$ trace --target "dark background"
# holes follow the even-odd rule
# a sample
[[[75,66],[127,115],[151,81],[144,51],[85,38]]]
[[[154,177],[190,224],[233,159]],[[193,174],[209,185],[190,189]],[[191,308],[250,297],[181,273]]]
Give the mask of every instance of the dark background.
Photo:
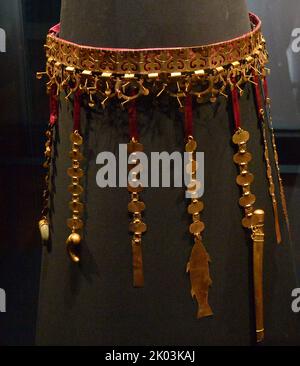
[[[35,80],[35,72],[44,69],[45,62],[43,44],[48,29],[59,20],[60,0],[12,0],[8,1],[0,0],[0,27],[7,32],[7,53],[0,53],[0,167],[1,171],[0,188],[0,288],[5,289],[7,296],[7,313],[0,313],[0,345],[32,345],[34,341],[40,267],[41,246],[37,224],[41,207],[41,199],[43,176],[41,165],[43,157],[43,136],[48,117],[48,101],[46,96],[44,83]],[[298,209],[300,201],[300,163],[300,155],[299,151],[300,133],[297,92],[298,88],[290,79],[289,66],[292,62],[287,59],[287,52],[293,27],[300,27],[300,18],[298,1],[290,1],[287,9],[285,0],[249,0],[249,7],[264,19],[264,32],[268,41],[273,73],[270,85],[274,108],[274,120],[277,130],[280,161],[283,169],[294,240],[294,255],[300,272],[300,230]],[[285,3],[285,13],[281,12]],[[295,55],[295,63],[297,66],[297,55]],[[298,64],[300,70],[300,60]]]

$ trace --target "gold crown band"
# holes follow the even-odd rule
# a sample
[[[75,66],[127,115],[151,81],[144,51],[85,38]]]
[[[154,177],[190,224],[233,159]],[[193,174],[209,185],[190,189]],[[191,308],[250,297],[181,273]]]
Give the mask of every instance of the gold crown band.
[[[188,94],[194,95],[200,103],[209,100],[214,103],[219,95],[227,96],[226,91],[227,87],[237,86],[241,91],[244,84],[252,80],[254,70],[258,75],[268,61],[268,56],[265,45],[265,41],[261,32],[261,22],[254,14],[250,14],[250,19],[252,26],[252,31],[242,36],[232,40],[204,46],[187,48],[147,49],[138,50],[93,48],[72,43],[58,37],[59,26],[52,28],[48,34],[46,43],[47,67],[45,72],[38,73],[36,77],[41,78],[44,74],[49,79],[47,85],[49,91],[55,85],[58,94],[63,90],[66,94],[67,99],[79,89],[83,93],[89,96],[91,106],[95,105],[94,99],[98,97],[103,107],[112,97],[118,97],[123,105],[130,101],[139,97],[151,94],[158,96],[164,93],[176,98],[182,107],[181,99]]]

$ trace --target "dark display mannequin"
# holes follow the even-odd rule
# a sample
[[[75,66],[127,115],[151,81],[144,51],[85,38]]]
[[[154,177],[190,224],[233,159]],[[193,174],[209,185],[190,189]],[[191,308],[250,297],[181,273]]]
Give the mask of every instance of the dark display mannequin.
[[[190,253],[191,245],[187,230],[189,219],[187,215],[183,188],[146,188],[142,195],[147,207],[145,218],[149,228],[143,239],[145,287],[138,289],[132,288],[130,239],[128,233],[128,191],[123,188],[100,189],[96,184],[96,155],[102,151],[118,152],[118,143],[128,143],[128,128],[124,112],[113,106],[104,111],[90,112],[82,115],[85,146],[86,167],[85,188],[86,223],[80,266],[70,263],[65,250],[65,240],[69,233],[65,221],[69,217],[68,202],[70,198],[66,188],[69,182],[66,171],[70,164],[68,157],[70,132],[72,128],[72,111],[65,103],[61,103],[59,130],[59,140],[56,147],[55,172],[55,193],[52,208],[52,243],[49,252],[45,250],[42,272],[37,335],[37,344],[78,345],[250,345],[253,341],[253,323],[249,241],[241,225],[241,211],[237,203],[240,196],[239,190],[235,183],[236,169],[232,161],[234,150],[230,143],[232,134],[232,117],[225,100],[221,98],[219,103],[196,106],[194,115],[195,135],[200,151],[205,151],[205,210],[202,216],[206,226],[205,242],[211,257],[211,275],[213,282],[209,297],[214,311],[213,317],[196,320],[196,305],[190,295],[189,279],[185,272],[186,263]],[[245,0],[154,1],[150,0],[138,1],[106,1],[86,0],[84,4],[78,0],[66,0],[62,2],[61,37],[74,42],[101,47],[164,47],[200,45],[234,38],[249,31],[250,27]],[[275,238],[271,202],[269,195],[260,131],[258,125],[252,90],[248,87],[241,101],[243,124],[251,135],[249,149],[254,155],[251,169],[255,176],[253,187],[258,203],[266,212],[265,277],[265,310],[266,344],[292,344],[297,342],[296,315],[291,312],[291,291],[296,286],[289,243],[278,247]],[[182,151],[184,140],[181,116],[174,104],[163,101],[155,106],[142,102],[138,105],[140,137],[147,153],[154,151]]]

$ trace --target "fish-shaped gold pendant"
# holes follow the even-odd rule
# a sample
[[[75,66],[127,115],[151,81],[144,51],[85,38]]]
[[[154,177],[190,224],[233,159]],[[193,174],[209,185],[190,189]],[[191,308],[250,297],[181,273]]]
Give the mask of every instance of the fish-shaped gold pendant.
[[[197,300],[198,304],[198,309],[197,318],[200,318],[213,315],[212,310],[208,302],[208,290],[212,283],[210,276],[209,269],[210,258],[200,238],[195,237],[195,243],[192,249],[191,255],[189,261],[187,265],[187,271],[190,275],[191,287],[191,296]]]

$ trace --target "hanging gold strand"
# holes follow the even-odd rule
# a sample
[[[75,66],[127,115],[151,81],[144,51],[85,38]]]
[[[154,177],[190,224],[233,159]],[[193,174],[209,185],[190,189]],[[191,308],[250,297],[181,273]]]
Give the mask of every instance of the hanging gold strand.
[[[207,317],[213,315],[213,313],[208,301],[208,292],[212,282],[209,271],[210,258],[203,244],[202,237],[202,233],[205,229],[205,225],[201,220],[200,214],[203,210],[204,206],[203,202],[197,198],[197,195],[193,196],[199,189],[200,182],[196,180],[197,162],[195,156],[197,147],[197,143],[192,136],[188,136],[188,141],[185,147],[185,151],[190,154],[190,160],[186,167],[187,174],[191,176],[190,184],[187,187],[192,197],[188,208],[188,212],[192,217],[193,222],[189,225],[189,230],[194,239],[194,243],[186,270],[190,274],[191,290],[191,296],[196,299],[198,306],[197,318]]]
[[[267,139],[266,127],[265,118],[265,112],[263,108],[262,100],[260,79],[259,78],[257,72],[253,71],[254,86],[254,90],[256,102],[257,113],[259,121],[261,125],[262,134],[264,145],[264,157],[265,159],[267,176],[269,184],[269,194],[271,198],[272,202],[275,230],[277,243],[280,244],[282,240],[280,226],[279,222],[278,207],[275,190],[275,187],[272,172],[272,168],[269,155],[269,149]]]
[[[41,215],[41,218],[39,222],[39,227],[41,238],[43,242],[47,242],[49,239],[49,235],[50,233],[48,216],[49,212],[49,202],[50,192],[49,188],[50,182],[51,167],[52,157],[53,135],[53,124],[49,123],[48,128],[46,132],[46,137],[47,139],[45,145],[45,149],[44,154],[46,159],[44,163],[43,162],[43,167],[46,171],[45,180],[45,187],[43,193],[43,207]]]
[[[208,301],[208,295],[209,289],[212,284],[209,269],[210,258],[202,241],[202,233],[205,228],[204,222],[201,219],[200,214],[203,210],[204,206],[203,202],[199,198],[200,194],[201,182],[197,180],[197,175],[198,163],[196,157],[197,143],[193,136],[193,100],[191,94],[186,94],[187,89],[184,94],[185,98],[184,115],[185,113],[184,124],[185,138],[186,140],[185,151],[188,156],[188,162],[185,168],[189,182],[187,186],[187,190],[191,201],[188,207],[188,212],[192,217],[193,222],[189,225],[189,230],[194,239],[194,243],[186,269],[186,272],[189,273],[191,286],[191,296],[196,299],[198,306],[197,318],[207,317],[213,315],[213,313]]]
[[[72,167],[67,169],[67,173],[71,180],[71,185],[69,185],[68,190],[71,194],[72,198],[69,204],[69,207],[72,213],[72,218],[67,220],[67,225],[72,232],[71,233],[66,241],[68,254],[73,262],[78,263],[80,259],[78,252],[79,247],[81,240],[81,235],[77,232],[83,228],[83,222],[81,217],[83,210],[83,204],[80,200],[80,196],[83,192],[83,188],[80,184],[80,179],[83,175],[83,171],[80,167],[80,161],[84,160],[80,151],[80,147],[83,143],[83,139],[78,130],[76,130],[70,135],[70,139],[72,143],[72,148],[69,154],[70,158],[72,162]]]
[[[271,133],[271,137],[274,157],[277,174],[278,181],[282,207],[286,223],[288,230],[289,236],[291,239],[290,228],[290,224],[288,212],[287,207],[285,192],[283,182],[281,175],[279,161],[278,152],[273,124],[272,114],[271,107],[271,98],[269,97],[267,80],[266,76],[267,72],[267,69],[265,69],[263,77],[263,83],[264,91],[265,103],[267,107],[267,119],[269,123],[269,128]]]
[[[131,240],[132,250],[133,278],[133,287],[144,287],[144,273],[143,269],[142,248],[142,234],[146,232],[147,226],[143,221],[142,217],[142,213],[145,209],[145,204],[140,199],[139,193],[143,190],[143,187],[139,185],[138,186],[130,184],[137,180],[137,176],[133,176],[131,180],[128,183],[128,190],[131,196],[131,200],[128,205],[128,210],[131,215],[132,213],[132,220],[129,225],[129,230],[133,235]],[[127,145],[128,152],[134,160],[134,153],[143,151],[143,145],[141,144],[133,137],[131,141]],[[138,160],[136,164],[130,164],[128,167],[129,171],[133,169],[138,163]]]
[[[48,127],[46,134],[45,150],[44,153],[46,159],[42,167],[46,170],[45,181],[45,187],[43,193],[43,207],[39,224],[39,228],[42,241],[45,243],[49,240],[50,233],[49,216],[50,183],[51,169],[53,154],[53,139],[54,127],[57,121],[58,117],[58,101],[56,96],[57,92],[56,85],[48,88],[50,107],[50,115]]]
[[[74,94],[73,109],[73,131],[70,136],[70,139],[72,146],[69,156],[72,162],[72,167],[68,168],[67,173],[71,179],[71,183],[68,188],[68,189],[72,196],[72,200],[69,204],[69,207],[72,213],[72,217],[67,220],[67,226],[71,229],[71,233],[66,241],[67,251],[72,262],[76,263],[80,262],[79,249],[80,251],[81,235],[77,232],[83,229],[82,213],[84,207],[82,202],[80,202],[80,197],[84,190],[79,180],[83,177],[84,173],[80,166],[80,162],[83,160],[83,156],[80,150],[83,143],[83,138],[80,133],[81,115],[81,91],[79,90]]]
[[[231,90],[232,98],[232,105],[234,117],[235,132],[232,138],[233,143],[238,146],[238,151],[233,158],[234,163],[239,167],[239,174],[236,179],[236,183],[242,188],[242,196],[239,200],[239,204],[244,210],[245,217],[242,220],[242,226],[250,230],[252,234],[251,236],[253,247],[253,274],[254,296],[255,308],[256,330],[256,342],[262,342],[264,338],[264,324],[263,301],[263,261],[264,239],[264,210],[254,210],[254,205],[256,201],[256,197],[251,191],[251,185],[254,180],[254,176],[248,171],[248,164],[252,161],[252,156],[247,150],[247,143],[250,138],[249,132],[241,128],[241,120],[239,100],[239,95],[235,83],[234,78]]]
[[[263,133],[264,149],[265,149],[264,153],[267,169],[267,177],[269,181],[269,193],[271,197],[272,201],[273,210],[275,225],[275,230],[277,242],[279,245],[282,241],[281,232],[280,228],[278,212],[278,208],[275,190],[275,187],[272,174],[272,169],[269,156],[269,150],[267,141],[266,130],[266,126],[264,113],[263,109],[260,110],[262,129]]]

